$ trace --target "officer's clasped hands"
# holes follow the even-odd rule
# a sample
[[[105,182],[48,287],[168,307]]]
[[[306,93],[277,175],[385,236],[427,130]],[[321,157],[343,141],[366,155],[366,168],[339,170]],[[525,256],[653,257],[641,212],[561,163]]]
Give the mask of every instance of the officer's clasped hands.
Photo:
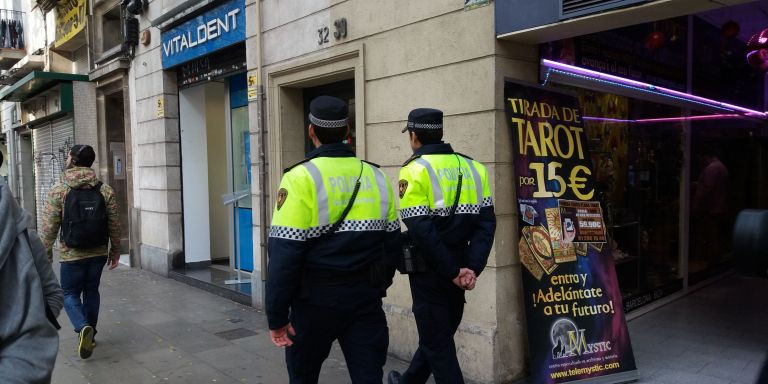
[[[475,286],[477,278],[475,272],[468,268],[461,268],[458,276],[453,279],[453,283],[459,287],[465,290],[472,290]]]

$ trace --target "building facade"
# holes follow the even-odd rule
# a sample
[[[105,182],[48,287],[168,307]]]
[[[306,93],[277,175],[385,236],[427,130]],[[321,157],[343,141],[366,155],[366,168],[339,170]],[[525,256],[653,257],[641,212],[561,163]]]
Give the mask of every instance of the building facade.
[[[123,230],[122,253],[129,254],[131,226],[130,207],[132,179],[130,173],[130,136],[125,137],[130,115],[127,107],[127,82],[123,82],[129,63],[129,46],[123,39],[124,13],[118,2],[90,1],[83,0],[70,2],[44,2],[18,1],[13,7],[11,23],[2,24],[12,49],[1,49],[2,63],[7,63],[1,76],[5,87],[1,90],[3,126],[10,155],[8,176],[12,190],[22,206],[31,212],[41,212],[48,191],[59,179],[64,168],[68,151],[75,143],[92,145],[98,155],[93,167],[100,179],[114,187],[118,201]],[[11,61],[9,54],[17,54],[20,58]]]
[[[750,1],[605,1],[596,8],[563,8],[560,1],[522,2],[453,1],[411,2],[232,0],[228,1],[154,0],[144,4],[138,1],[140,40],[129,63],[111,62],[105,45],[102,52],[114,71],[91,71],[90,80],[104,81],[101,103],[106,106],[113,91],[122,93],[125,122],[126,161],[136,266],[222,293],[260,308],[267,266],[266,233],[282,170],[300,160],[310,148],[306,134],[308,102],[317,95],[334,95],[349,102],[352,132],[347,141],[361,158],[379,164],[394,183],[401,163],[411,155],[406,136],[400,133],[411,108],[434,107],[445,111],[446,141],[488,166],[498,221],[494,250],[475,290],[468,293],[464,320],[456,336],[459,358],[468,379],[491,383],[509,382],[525,375],[527,342],[521,294],[517,207],[510,132],[504,111],[504,80],[540,85],[579,96],[585,114],[597,119],[587,125],[596,168],[604,169],[605,199],[611,204],[610,232],[626,309],[638,313],[683,293],[727,267],[728,258],[701,260],[692,246],[699,237],[691,207],[700,166],[695,162],[699,144],[721,144],[726,163],[748,153],[748,163],[766,167],[765,122],[736,109],[679,97],[665,98],[596,81],[578,70],[611,71],[617,76],[665,86],[756,111],[765,111],[764,75],[748,72],[728,80],[735,84],[759,83],[759,87],[712,88],[694,80],[729,71],[720,54],[695,50],[694,30],[704,36],[721,27],[723,14],[752,14],[739,8]],[[391,331],[390,352],[407,360],[415,352],[417,336],[407,279],[399,275],[384,302]],[[741,163],[731,162],[733,186],[731,214],[742,207],[766,207],[766,184],[749,173],[736,172]],[[738,119],[704,123],[689,118],[703,114],[739,115]],[[639,120],[676,117],[667,127],[642,125]],[[693,69],[693,61],[716,57],[703,71]],[[722,47],[743,47],[743,37],[724,41]],[[111,8],[102,2],[93,13],[108,15]],[[606,119],[620,120],[621,126],[609,125]],[[629,48],[650,53],[630,55]],[[568,66],[545,65],[544,59]],[[728,244],[719,245],[722,254],[727,254]]]

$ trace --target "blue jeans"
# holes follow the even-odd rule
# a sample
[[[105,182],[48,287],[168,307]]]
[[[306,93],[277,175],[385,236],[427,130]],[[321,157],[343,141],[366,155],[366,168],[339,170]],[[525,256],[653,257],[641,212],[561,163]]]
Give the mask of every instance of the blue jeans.
[[[107,261],[107,255],[60,263],[60,276],[64,297],[64,307],[75,331],[79,333],[84,326],[89,325],[95,328],[97,324],[100,304],[100,295],[98,290],[103,269]]]

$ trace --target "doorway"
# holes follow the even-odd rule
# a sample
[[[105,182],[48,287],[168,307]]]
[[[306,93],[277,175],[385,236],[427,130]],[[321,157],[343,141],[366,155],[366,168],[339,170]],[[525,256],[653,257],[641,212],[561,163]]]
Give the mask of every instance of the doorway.
[[[253,269],[253,225],[252,221],[250,135],[248,120],[247,93],[245,74],[240,74],[179,90],[182,169],[185,275],[219,286],[226,286],[235,291],[250,295],[250,273]]]
[[[122,87],[110,93],[103,93],[103,118],[102,125],[105,129],[105,142],[101,143],[101,164],[107,164],[106,181],[113,189],[118,202],[118,212],[121,230],[121,254],[129,254],[130,244],[130,212],[129,208],[130,194],[127,171],[128,167],[128,160],[126,150],[125,110],[124,105],[125,99]]]

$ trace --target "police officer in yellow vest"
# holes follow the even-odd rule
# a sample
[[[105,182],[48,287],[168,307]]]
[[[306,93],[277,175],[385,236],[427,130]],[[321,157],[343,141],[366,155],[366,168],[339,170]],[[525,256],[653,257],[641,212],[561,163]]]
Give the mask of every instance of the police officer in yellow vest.
[[[322,364],[328,355],[334,340],[338,340],[345,356],[352,383],[381,383],[388,344],[388,330],[381,299],[390,283],[402,251],[400,244],[400,227],[391,185],[384,173],[376,165],[359,160],[343,142],[348,133],[346,102],[336,98],[321,95],[310,103],[308,135],[316,147],[305,160],[286,170],[281,182],[273,215],[268,242],[269,262],[266,289],[266,309],[272,341],[277,346],[286,347],[286,359],[290,383],[317,383]]]
[[[463,313],[465,290],[473,289],[477,278],[484,269],[494,238],[496,222],[486,168],[482,164],[454,151],[451,145],[443,142],[443,114],[441,110],[422,108],[410,111],[406,128],[414,155],[401,167],[399,179],[400,214],[408,230],[407,235],[415,247],[415,253],[424,258],[425,270],[409,274],[414,314],[419,334],[419,345],[407,371],[403,374],[393,371],[388,375],[389,383],[425,383],[432,373],[437,384],[450,383],[465,383],[457,359],[453,337],[460,323]]]

